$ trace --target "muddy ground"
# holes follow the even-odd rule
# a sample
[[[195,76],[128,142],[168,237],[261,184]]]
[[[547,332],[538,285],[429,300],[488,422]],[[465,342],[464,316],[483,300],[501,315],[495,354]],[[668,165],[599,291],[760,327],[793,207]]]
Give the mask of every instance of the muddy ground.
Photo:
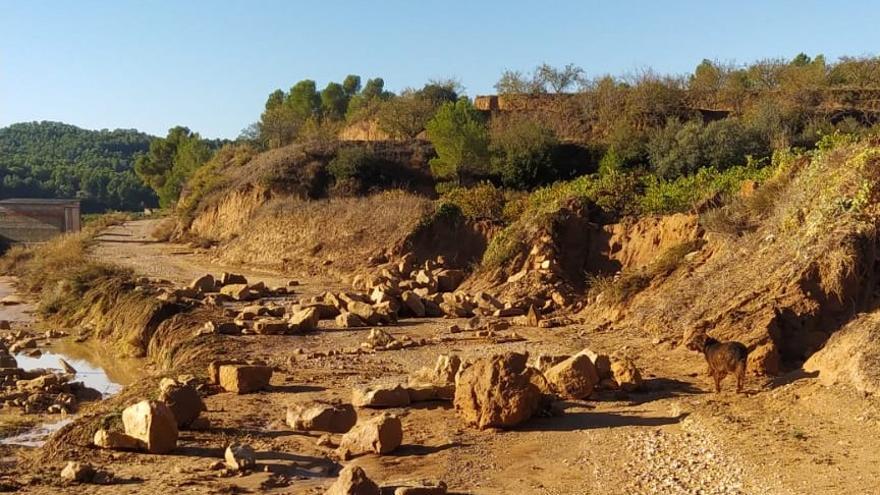
[[[250,395],[218,394],[205,397],[210,429],[183,433],[174,454],[160,455],[104,451],[83,447],[70,449],[72,458],[37,463],[41,453],[26,449],[3,448],[2,479],[23,493],[249,493],[324,493],[341,465],[329,448],[317,446],[315,436],[291,432],[284,422],[287,403],[317,397],[349,399],[352,386],[383,380],[403,380],[409,372],[433,363],[438,354],[455,352],[466,358],[513,350],[537,353],[571,353],[586,348],[608,353],[624,349],[641,368],[645,383],[641,391],[630,393],[606,391],[587,400],[561,403],[562,415],[536,418],[514,431],[478,431],[464,426],[449,403],[433,402],[392,410],[403,418],[405,444],[391,455],[361,457],[349,462],[359,465],[383,488],[419,479],[444,480],[453,493],[484,494],[876,494],[880,472],[880,412],[877,401],[839,388],[822,387],[815,378],[796,370],[773,380],[749,377],[746,394],[736,395],[730,378],[721,394],[712,393],[703,358],[678,346],[674,334],[659,339],[632,328],[593,331],[588,323],[550,329],[516,327],[500,333],[522,335],[524,341],[503,343],[465,333],[449,334],[449,325],[462,322],[448,319],[403,320],[389,330],[393,335],[420,338],[447,336],[444,342],[407,349],[306,359],[303,354],[357,347],[365,338],[368,330],[335,330],[295,336],[229,336],[226,357],[263,359],[283,370],[274,374],[270,391]],[[210,252],[198,252],[185,246],[154,242],[148,237],[154,221],[144,219],[108,229],[93,252],[96,258],[132,268],[136,273],[184,283],[206,272],[235,271],[272,286],[286,282],[292,276],[213,264]],[[257,451],[261,470],[244,476],[225,476],[209,468],[232,440],[249,442]],[[57,477],[66,460],[86,460],[112,472],[120,482],[110,486],[63,485]],[[343,287],[337,280],[300,279],[297,298]],[[163,372],[144,367],[143,383],[156,382]],[[378,413],[360,409],[361,418]]]

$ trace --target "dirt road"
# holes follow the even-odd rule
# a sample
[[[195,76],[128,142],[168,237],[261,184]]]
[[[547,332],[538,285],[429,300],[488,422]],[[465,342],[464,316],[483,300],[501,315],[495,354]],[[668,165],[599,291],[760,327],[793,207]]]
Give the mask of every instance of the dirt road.
[[[173,490],[191,493],[323,493],[340,465],[327,448],[316,445],[316,437],[291,432],[284,423],[286,404],[315,397],[349,399],[352,386],[383,380],[401,380],[417,368],[432,364],[438,354],[454,352],[466,359],[507,350],[554,354],[569,353],[586,348],[608,353],[622,349],[635,359],[646,381],[641,392],[601,392],[588,400],[562,403],[563,415],[535,419],[517,430],[481,432],[466,427],[447,402],[393,410],[404,423],[404,446],[389,456],[364,456],[353,461],[384,487],[419,479],[445,480],[453,493],[494,494],[837,494],[875,493],[880,473],[880,414],[877,402],[839,389],[827,389],[798,371],[773,381],[750,377],[745,395],[735,395],[729,382],[722,394],[712,394],[702,357],[674,345],[674,335],[658,341],[634,328],[590,332],[580,325],[554,329],[514,327],[524,341],[506,343],[447,332],[454,319],[405,320],[388,330],[397,337],[428,338],[443,334],[446,342],[401,350],[355,355],[326,355],[328,351],[357,347],[365,338],[365,330],[337,330],[292,336],[229,336],[230,357],[262,358],[283,371],[274,375],[272,391],[253,395],[217,394],[206,398],[210,430],[184,433],[175,455],[161,456],[82,449],[83,455],[131,483],[90,489],[92,493],[159,493]],[[286,282],[288,275],[215,265],[209,255],[178,245],[154,242],[148,237],[154,221],[142,220],[109,229],[100,239],[93,256],[131,268],[139,274],[185,282],[205,272],[236,271],[270,284]],[[266,470],[241,477],[223,477],[208,468],[231,440],[250,442]],[[307,295],[340,286],[334,281],[301,280]],[[25,493],[80,493],[76,488],[36,485]],[[376,413],[362,409],[362,418]]]

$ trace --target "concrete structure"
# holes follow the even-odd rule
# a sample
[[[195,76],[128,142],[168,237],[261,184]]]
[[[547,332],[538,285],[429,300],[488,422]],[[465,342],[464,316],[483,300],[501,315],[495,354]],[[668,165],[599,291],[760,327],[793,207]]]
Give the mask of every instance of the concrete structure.
[[[0,243],[5,244],[28,243],[44,242],[62,233],[71,232],[78,232],[81,228],[80,204],[79,200],[30,198],[0,200]]]

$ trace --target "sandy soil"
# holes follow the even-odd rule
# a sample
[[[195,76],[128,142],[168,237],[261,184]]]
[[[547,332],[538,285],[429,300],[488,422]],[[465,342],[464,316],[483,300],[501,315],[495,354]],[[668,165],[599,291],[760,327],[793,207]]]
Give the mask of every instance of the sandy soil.
[[[644,389],[636,393],[602,392],[585,401],[563,403],[564,415],[534,419],[517,430],[481,432],[465,427],[448,404],[440,402],[393,410],[404,419],[404,446],[390,456],[364,456],[353,460],[381,485],[388,488],[416,479],[445,480],[453,493],[490,494],[875,494],[880,473],[880,413],[877,401],[841,389],[821,387],[815,379],[797,370],[773,381],[750,376],[745,395],[736,395],[730,380],[721,394],[709,393],[710,383],[702,357],[670,344],[633,328],[594,330],[578,325],[554,329],[513,327],[526,341],[501,344],[471,335],[446,333],[453,319],[402,320],[390,333],[415,337],[449,336],[449,342],[369,355],[303,358],[297,349],[313,352],[355,347],[366,338],[366,330],[329,331],[297,336],[228,336],[230,354],[268,360],[284,371],[273,375],[273,390],[253,395],[217,394],[206,398],[210,430],[183,433],[176,453],[164,456],[80,449],[81,456],[128,482],[109,486],[61,486],[56,477],[63,464],[38,466],[27,464],[33,453],[19,452],[22,461],[0,467],[23,486],[22,493],[93,493],[120,494],[177,492],[190,493],[324,493],[340,466],[330,450],[316,445],[316,437],[292,432],[283,424],[286,404],[316,397],[349,398],[352,385],[400,379],[419,367],[432,364],[438,354],[455,352],[466,358],[508,350],[560,353],[590,348],[604,353],[625,349],[636,361],[646,379]],[[139,221],[112,228],[101,237],[94,256],[126,266],[141,274],[183,282],[205,272],[234,271],[271,283],[287,281],[289,276],[212,264],[210,256],[185,247],[150,241],[151,221]],[[264,471],[225,478],[209,468],[231,440],[246,441],[255,448]],[[334,281],[302,280],[302,293],[309,295],[340,286]],[[377,412],[360,410],[361,418]]]

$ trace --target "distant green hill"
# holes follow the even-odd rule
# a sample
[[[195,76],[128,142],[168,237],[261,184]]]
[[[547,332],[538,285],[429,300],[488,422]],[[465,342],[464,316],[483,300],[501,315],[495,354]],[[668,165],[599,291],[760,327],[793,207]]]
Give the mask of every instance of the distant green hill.
[[[84,211],[97,212],[108,210],[137,210],[158,205],[156,194],[134,174],[133,165],[137,156],[148,151],[153,136],[134,130],[88,130],[62,123],[46,121],[14,124],[0,129],[0,198],[23,197],[81,198]]]

